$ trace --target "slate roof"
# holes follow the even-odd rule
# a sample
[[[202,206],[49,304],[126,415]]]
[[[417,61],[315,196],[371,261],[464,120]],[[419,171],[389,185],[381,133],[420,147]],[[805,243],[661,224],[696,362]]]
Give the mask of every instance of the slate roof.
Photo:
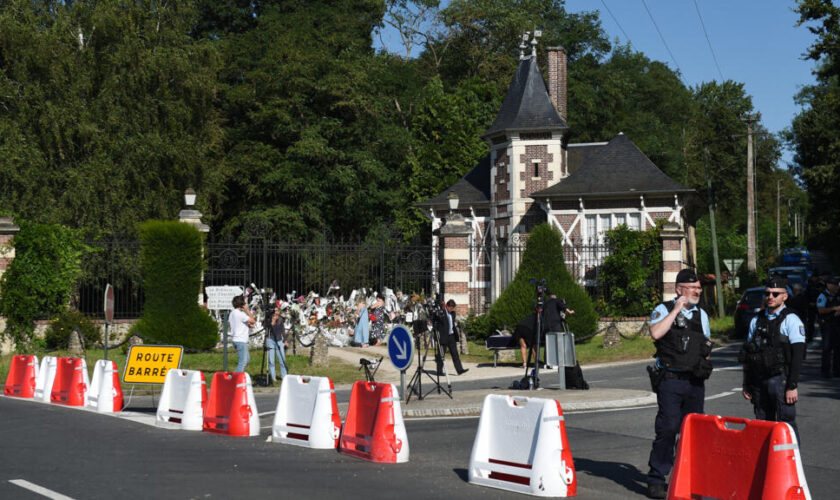
[[[415,204],[414,206],[439,208],[449,210],[448,197],[450,193],[456,193],[459,198],[459,207],[464,208],[471,206],[475,207],[489,204],[490,198],[491,172],[490,155],[488,152],[466,175],[434,197]]]
[[[481,137],[488,137],[502,132],[511,131],[547,130],[568,129],[567,125],[554,106],[549,96],[544,80],[537,64],[536,57],[529,57],[521,60],[501,107],[493,123]]]
[[[580,168],[587,158],[608,144],[607,142],[600,142],[596,143],[567,144],[567,163],[568,173],[572,174]]]
[[[612,196],[632,194],[695,193],[693,189],[686,187],[671,179],[664,173],[625,135],[620,134],[584,159],[580,167],[573,173],[553,186],[532,194],[530,198]]]

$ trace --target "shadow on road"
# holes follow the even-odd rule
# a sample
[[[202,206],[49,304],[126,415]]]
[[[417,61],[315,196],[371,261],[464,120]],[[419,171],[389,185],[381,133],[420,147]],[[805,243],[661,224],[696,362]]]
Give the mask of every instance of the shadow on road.
[[[467,483],[469,482],[468,469],[458,468],[452,470],[456,473],[456,474],[463,482]]]
[[[642,474],[636,467],[625,463],[600,461],[591,460],[575,457],[574,463],[577,474],[585,473],[594,476],[600,477],[611,480],[634,493],[645,494],[647,490],[646,475]]]

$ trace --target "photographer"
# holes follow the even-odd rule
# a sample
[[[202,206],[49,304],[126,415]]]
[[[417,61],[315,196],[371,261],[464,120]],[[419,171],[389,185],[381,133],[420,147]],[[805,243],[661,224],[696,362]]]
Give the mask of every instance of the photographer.
[[[268,364],[270,376],[270,384],[274,384],[277,381],[274,361],[276,356],[280,363],[281,380],[287,376],[287,370],[285,353],[285,349],[288,345],[285,336],[285,329],[284,320],[281,316],[279,308],[275,308],[271,320],[271,327],[266,341],[268,352]]]
[[[545,336],[546,332],[562,332],[566,331],[565,324],[565,314],[574,314],[574,310],[568,309],[564,299],[559,299],[556,294],[550,294],[550,299],[545,302],[542,321],[541,323],[542,331],[540,338],[540,344],[545,346]],[[534,333],[536,329],[536,313],[527,316],[516,325],[513,335],[513,342],[519,345],[523,362],[523,368],[527,368],[530,361],[530,356],[528,353],[528,349],[533,346],[536,340]]]
[[[232,303],[233,309],[228,318],[232,341],[237,351],[238,361],[235,372],[244,372],[245,369],[250,359],[248,345],[250,329],[257,321],[247,308],[245,299],[243,295],[239,295],[233,298]]]
[[[693,269],[683,269],[677,274],[675,287],[676,299],[657,305],[651,316],[650,327],[656,350],[656,365],[650,368],[652,384],[657,395],[658,410],[655,421],[655,435],[649,460],[650,469],[647,477],[649,498],[665,498],[667,491],[665,479],[673,467],[675,443],[684,417],[689,413],[703,413],[705,392],[704,381],[711,373],[711,363],[708,359],[711,349],[709,322],[706,312],[698,307],[701,291],[699,279]]]
[[[443,374],[443,361],[444,349],[448,347],[458,376],[468,371],[462,367],[456,344],[458,337],[457,325],[455,319],[455,310],[456,304],[454,300],[450,299],[446,304],[445,312],[434,319],[434,326],[440,337],[440,349],[435,349],[435,358],[438,374]]]

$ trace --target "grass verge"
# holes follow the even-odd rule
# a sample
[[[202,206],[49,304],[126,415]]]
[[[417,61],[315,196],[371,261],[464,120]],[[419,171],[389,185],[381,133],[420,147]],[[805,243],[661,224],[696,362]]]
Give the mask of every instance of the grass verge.
[[[364,378],[356,366],[334,357],[330,357],[330,367],[310,367],[308,356],[296,355],[287,355],[288,372],[300,375],[321,376],[329,376],[335,384],[348,384]],[[196,370],[203,371],[209,386],[214,372],[223,370],[223,352],[184,353],[181,363],[181,369]],[[250,361],[246,370],[252,377],[260,372],[260,368],[262,361],[262,350],[250,350]],[[90,376],[97,360],[104,359],[104,351],[100,349],[92,349],[87,351],[85,357]],[[126,354],[119,349],[108,351],[108,359],[115,361],[119,370],[121,380],[126,360]],[[10,368],[13,354],[0,356],[0,380],[4,385]],[[228,349],[228,370],[235,370],[238,360],[235,349]],[[70,355],[65,351],[54,351],[49,353],[37,353],[39,360],[45,355],[60,357]],[[277,371],[279,376],[279,367],[275,366]]]

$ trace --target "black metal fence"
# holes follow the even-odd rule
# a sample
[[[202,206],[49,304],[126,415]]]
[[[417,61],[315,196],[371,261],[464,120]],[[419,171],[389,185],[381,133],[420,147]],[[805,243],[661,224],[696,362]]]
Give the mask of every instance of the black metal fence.
[[[326,292],[332,282],[336,281],[345,295],[354,289],[382,290],[385,286],[406,293],[416,292],[429,294],[434,290],[433,247],[429,245],[404,245],[390,241],[345,243],[330,242],[312,243],[285,243],[259,239],[244,243],[208,242],[205,248],[205,286],[256,284],[260,288],[269,288],[282,296],[287,293]],[[104,287],[110,282],[115,289],[115,319],[137,318],[142,314],[143,294],[140,270],[139,241],[89,242],[96,250],[85,257],[83,264],[84,277],[80,282],[75,299],[77,309],[91,317],[103,318]],[[492,303],[493,281],[503,289],[513,280],[525,249],[524,242],[514,241],[501,246],[495,244],[470,248],[470,309],[477,313],[484,313]],[[605,294],[598,283],[599,269],[610,248],[602,244],[564,246],[564,260],[569,271],[595,301]]]
[[[414,292],[430,294],[433,282],[431,246],[397,244],[391,241],[344,243],[329,242],[319,243],[288,243],[253,240],[247,243],[230,243],[208,242],[205,247],[205,286],[231,285],[242,286],[253,283],[260,288],[270,288],[281,296],[294,291],[303,294],[313,291],[324,294],[332,282],[336,281],[346,296],[354,289],[381,290],[386,287],[408,293]],[[104,318],[104,293],[106,284],[111,283],[115,290],[115,319],[137,318],[142,314],[143,292],[140,270],[139,241],[89,242],[95,250],[84,258],[82,265],[84,275],[74,299],[76,307],[85,314],[95,318]]]
[[[471,282],[470,297],[470,309],[477,314],[485,313],[492,304],[492,297],[494,285],[501,291],[514,279],[526,247],[525,242],[515,238],[502,244],[495,243],[470,247],[472,276],[479,276]],[[601,265],[610,252],[609,246],[598,243],[569,245],[563,247],[563,258],[567,269],[576,281],[583,286],[591,298],[596,301],[604,295],[598,279]]]

